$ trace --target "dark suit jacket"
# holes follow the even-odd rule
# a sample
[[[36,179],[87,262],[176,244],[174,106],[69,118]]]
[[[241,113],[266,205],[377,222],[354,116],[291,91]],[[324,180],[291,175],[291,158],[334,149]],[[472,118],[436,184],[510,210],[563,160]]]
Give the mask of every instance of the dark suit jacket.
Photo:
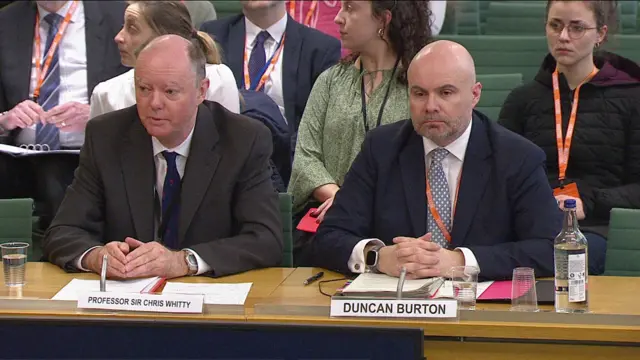
[[[18,1],[0,10],[0,112],[8,111],[21,102],[29,98],[29,92],[35,23],[37,11],[35,1]],[[121,74],[129,69],[121,65],[121,60],[117,46],[114,40],[115,35],[120,31],[123,25],[124,11],[127,4],[123,1],[83,1],[85,16],[85,24],[88,96],[90,97],[94,87],[99,83]],[[18,130],[11,133],[16,136]]]
[[[286,116],[293,139],[296,133],[310,93],[317,77],[325,70],[338,62],[341,52],[341,46],[340,41],[319,31],[296,22],[293,18],[289,17],[285,31],[286,37],[283,53],[282,65],[283,69],[282,82]],[[245,15],[238,15],[204,23],[201,30],[211,34],[221,47],[225,64],[231,68],[239,88],[243,87],[243,60],[245,41]]]
[[[281,216],[279,212],[278,197],[272,187],[268,165],[272,148],[270,131],[257,121],[228,111],[217,103],[206,101],[198,108],[197,119],[183,180],[179,226],[179,246],[194,250],[212,267],[214,276],[221,276],[257,268],[275,266],[281,262],[283,247]],[[136,105],[128,108],[97,117],[88,123],[85,140],[74,181],[67,191],[66,196],[43,240],[43,251],[48,260],[70,271],[74,270],[72,261],[91,247],[131,237],[147,242],[154,240],[154,186],[156,178],[151,138],[139,120]]]
[[[482,279],[499,279],[510,278],[515,267],[524,266],[534,268],[537,277],[553,275],[553,240],[560,231],[563,217],[553,196],[545,174],[545,156],[543,151],[527,140],[493,123],[477,112],[473,118],[471,133],[463,165],[457,204],[453,223],[451,248],[468,247],[478,260]],[[317,234],[312,246],[315,265],[348,273],[347,262],[355,245],[364,238],[378,238],[389,245],[396,236],[418,237],[427,233],[427,214],[425,157],[422,139],[414,130],[411,121],[407,120],[375,129],[368,134],[358,155]]]

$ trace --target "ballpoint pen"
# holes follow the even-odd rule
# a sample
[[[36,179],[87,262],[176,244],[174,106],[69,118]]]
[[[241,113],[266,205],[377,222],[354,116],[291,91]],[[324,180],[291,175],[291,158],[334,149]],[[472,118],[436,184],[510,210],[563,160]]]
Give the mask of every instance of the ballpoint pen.
[[[310,277],[303,282],[303,283],[305,286],[310,284],[315,281],[323,277],[324,273],[325,272],[320,272]]]
[[[108,255],[104,254],[103,257],[102,265],[101,269],[100,286],[100,291],[102,292],[106,292],[106,283],[107,271],[108,259]]]

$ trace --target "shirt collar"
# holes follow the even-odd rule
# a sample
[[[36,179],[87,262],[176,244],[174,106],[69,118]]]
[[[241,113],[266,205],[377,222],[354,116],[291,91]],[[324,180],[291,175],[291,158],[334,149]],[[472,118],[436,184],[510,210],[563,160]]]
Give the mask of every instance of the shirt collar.
[[[469,140],[470,137],[472,121],[470,121],[467,127],[463,133],[458,138],[444,148],[451,154],[461,161],[464,161],[464,158]],[[425,155],[428,155],[431,151],[436,149],[440,147],[431,140],[423,136],[423,143]]]
[[[245,25],[246,29],[247,43],[252,44],[257,36],[261,31],[266,30],[274,41],[279,42],[285,32],[287,24],[288,19],[288,15],[286,13],[280,20],[272,25],[266,29],[262,29],[253,23],[247,18],[245,16]]]
[[[193,134],[195,128],[195,124],[191,131],[185,140],[181,144],[174,148],[170,149],[164,146],[156,137],[152,137],[152,142],[153,152],[154,158],[160,154],[164,151],[176,152],[177,154],[186,158],[188,157]]]
[[[77,22],[78,18],[82,12],[83,5],[83,1],[79,1],[75,11],[70,20],[71,24]],[[61,16],[64,17],[71,6],[73,1],[69,0],[66,4],[59,9],[56,13]],[[42,24],[44,21],[44,19],[50,12],[46,10],[39,5],[37,5],[39,19]]]

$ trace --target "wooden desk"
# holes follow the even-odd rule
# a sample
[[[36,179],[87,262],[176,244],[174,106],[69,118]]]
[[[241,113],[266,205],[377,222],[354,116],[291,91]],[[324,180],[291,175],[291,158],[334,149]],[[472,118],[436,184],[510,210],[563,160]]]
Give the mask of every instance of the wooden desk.
[[[41,262],[27,263],[26,276],[26,286],[19,288],[10,288],[0,285],[0,316],[69,316],[96,317],[113,316],[127,318],[166,318],[177,319],[246,321],[244,310],[239,314],[202,314],[198,315],[188,314],[159,314],[95,311],[76,310],[65,301],[49,301],[58,291],[74,278],[99,280],[99,275],[87,273],[67,273],[53,264]],[[188,277],[176,279],[170,281],[197,283],[232,283],[253,282],[252,288],[245,303],[245,308],[251,308],[255,303],[266,301],[272,292],[295,270],[288,268],[271,268],[252,271],[222,278],[215,279],[208,277]]]
[[[398,319],[383,320],[358,318],[329,318],[330,298],[319,293],[318,283],[304,287],[301,282],[322,269],[312,268],[298,268],[274,291],[266,302],[255,304],[253,314],[248,314],[248,321],[260,322],[326,324],[352,326],[418,327],[423,329],[425,336],[425,355],[430,359],[537,359],[541,358],[582,359],[610,359],[613,355],[621,359],[639,359],[640,347],[640,303],[636,300],[640,290],[640,278],[593,277],[589,278],[591,314],[557,314],[549,307],[543,307],[540,313],[518,313],[509,311],[509,304],[478,304],[476,311],[462,311],[460,321],[429,321]],[[322,283],[323,290],[331,294],[345,282]],[[323,280],[340,279],[342,275],[325,271]]]

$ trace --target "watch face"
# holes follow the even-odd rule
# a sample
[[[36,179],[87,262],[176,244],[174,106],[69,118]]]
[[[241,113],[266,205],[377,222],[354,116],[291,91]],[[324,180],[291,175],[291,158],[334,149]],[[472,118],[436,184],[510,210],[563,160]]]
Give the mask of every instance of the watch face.
[[[377,263],[378,252],[376,251],[371,250],[367,252],[366,259],[366,265],[369,266],[375,266]]]
[[[194,255],[192,254],[188,254],[187,256],[187,260],[189,267],[197,267],[197,261]]]

